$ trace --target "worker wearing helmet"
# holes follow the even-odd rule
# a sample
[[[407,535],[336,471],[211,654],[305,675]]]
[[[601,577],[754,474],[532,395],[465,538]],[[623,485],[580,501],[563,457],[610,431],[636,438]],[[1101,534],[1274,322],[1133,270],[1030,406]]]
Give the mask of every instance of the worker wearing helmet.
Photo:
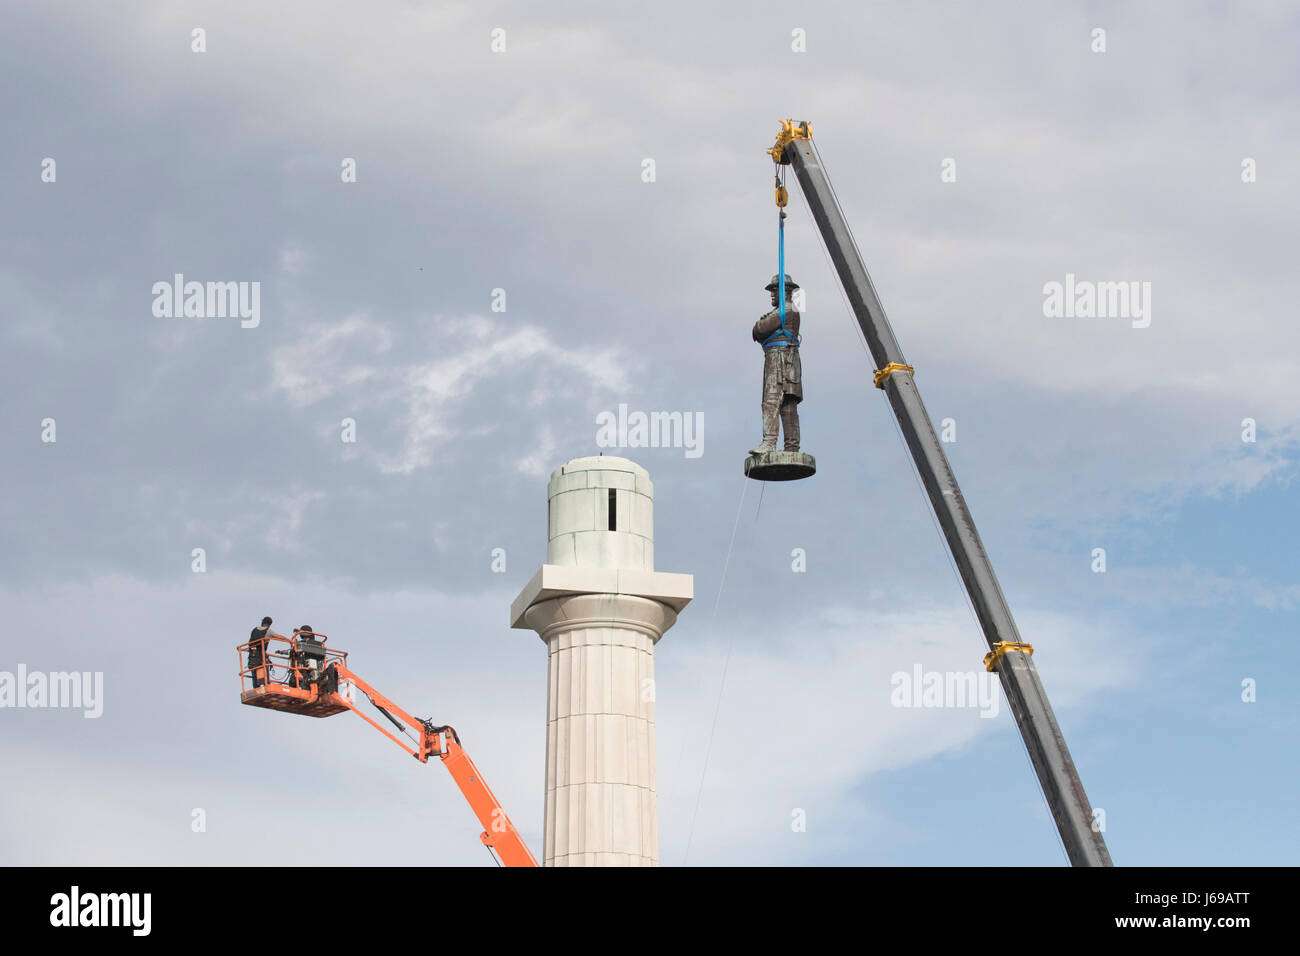
[[[786,274],[785,279],[785,309],[782,317],[779,300],[780,276],[774,276],[765,288],[770,292],[773,308],[754,324],[752,338],[763,347],[765,353],[762,398],[762,441],[750,454],[760,454],[775,450],[778,436],[778,421],[784,433],[784,451],[799,451],[800,441],[798,405],[803,399],[801,362],[799,352],[800,313],[793,308],[792,292],[800,287]]]

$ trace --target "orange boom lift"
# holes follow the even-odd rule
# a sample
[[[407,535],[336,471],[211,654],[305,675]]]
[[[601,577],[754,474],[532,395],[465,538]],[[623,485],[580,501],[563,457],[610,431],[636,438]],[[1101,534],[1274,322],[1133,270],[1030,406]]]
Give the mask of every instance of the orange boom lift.
[[[484,829],[479,839],[507,866],[538,866],[537,862],[463,747],[454,728],[415,718],[372,687],[347,667],[347,652],[326,648],[327,635],[296,628],[292,638],[268,632],[261,665],[245,666],[254,641],[240,645],[241,704],[314,717],[326,717],[351,710],[423,764],[433,755],[441,759]],[[400,738],[354,705],[351,687],[361,692],[404,736]],[[261,686],[250,687],[256,677]]]

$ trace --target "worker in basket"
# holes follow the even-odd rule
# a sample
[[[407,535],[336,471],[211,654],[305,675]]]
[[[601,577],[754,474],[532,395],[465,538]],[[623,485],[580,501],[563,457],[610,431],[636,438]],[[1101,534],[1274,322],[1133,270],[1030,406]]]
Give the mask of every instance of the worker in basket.
[[[316,635],[310,625],[304,625],[295,630],[295,647],[291,652],[291,679],[296,682],[290,685],[306,689],[318,683],[325,669],[324,635]]]
[[[272,620],[269,616],[263,618],[260,625],[251,631],[248,652],[248,666],[252,679],[252,685],[254,689],[261,687],[266,681],[267,672],[266,667],[266,644]]]

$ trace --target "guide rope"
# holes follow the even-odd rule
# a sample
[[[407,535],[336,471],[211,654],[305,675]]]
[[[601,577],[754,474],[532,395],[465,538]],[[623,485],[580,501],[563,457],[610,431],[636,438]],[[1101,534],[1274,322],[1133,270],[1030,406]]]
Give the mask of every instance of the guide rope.
[[[683,860],[683,866],[688,860],[697,816],[699,811],[721,704],[734,638],[734,629],[726,648],[718,693],[706,745],[705,757],[695,804],[691,817]],[[746,477],[738,505],[732,533],[725,560],[711,619],[711,625],[716,618],[730,557],[733,549],[749,481]]]

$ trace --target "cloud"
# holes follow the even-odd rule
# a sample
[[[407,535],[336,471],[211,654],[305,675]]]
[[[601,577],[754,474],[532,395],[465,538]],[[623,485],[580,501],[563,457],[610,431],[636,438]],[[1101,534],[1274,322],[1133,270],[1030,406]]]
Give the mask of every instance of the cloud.
[[[310,254],[298,245],[294,244],[285,247],[280,253],[280,270],[290,276],[299,276],[304,270],[310,261]]]
[[[531,382],[531,404],[563,391],[612,392],[628,388],[627,363],[620,348],[579,348],[563,345],[541,327],[476,316],[438,317],[420,323],[420,332],[403,335],[396,356],[431,355],[424,359],[388,358],[398,337],[390,325],[358,313],[333,324],[318,324],[306,330],[299,338],[277,348],[272,355],[273,383],[296,408],[317,405],[328,400],[338,408],[371,409],[385,416],[400,436],[400,448],[373,458],[379,472],[403,474],[430,467],[438,450],[469,432],[482,434],[485,417],[476,413],[486,406],[498,407],[500,393],[521,381]],[[556,443],[543,439],[542,448],[553,452]],[[535,474],[540,465],[522,467],[524,474]],[[382,370],[376,362],[386,357]]]
[[[659,762],[667,864],[685,860],[685,835],[693,832],[689,862],[699,864],[754,865],[808,862],[839,853],[845,827],[856,829],[860,846],[871,847],[874,831],[889,824],[893,809],[864,799],[858,788],[864,780],[995,742],[1021,744],[1001,688],[996,719],[981,718],[979,708],[901,708],[893,706],[891,676],[899,671],[982,673],[985,645],[966,607],[874,612],[839,604],[814,614],[802,628],[787,628],[780,642],[734,639],[715,739],[709,749],[709,730],[726,653],[717,643],[701,649],[688,636],[703,626],[686,611],[679,626],[686,634],[670,631],[657,649],[657,669],[663,688],[656,717],[673,732],[661,735]],[[1035,660],[1058,714],[1087,706],[1100,692],[1126,687],[1139,677],[1153,648],[1141,644],[1127,659],[1099,658],[1093,648],[1118,639],[1114,626],[1053,611],[1029,610],[1018,615],[1022,632],[1035,648]],[[802,808],[813,818],[805,834],[790,840],[792,810]],[[684,760],[663,738],[688,736]],[[1030,775],[1023,783],[1027,800],[1033,801],[1037,782]],[[864,850],[861,863],[882,862],[888,857]],[[705,780],[698,818],[693,811],[701,777]],[[679,779],[666,779],[680,759],[683,767]],[[706,748],[711,755],[706,776],[703,764]]]

